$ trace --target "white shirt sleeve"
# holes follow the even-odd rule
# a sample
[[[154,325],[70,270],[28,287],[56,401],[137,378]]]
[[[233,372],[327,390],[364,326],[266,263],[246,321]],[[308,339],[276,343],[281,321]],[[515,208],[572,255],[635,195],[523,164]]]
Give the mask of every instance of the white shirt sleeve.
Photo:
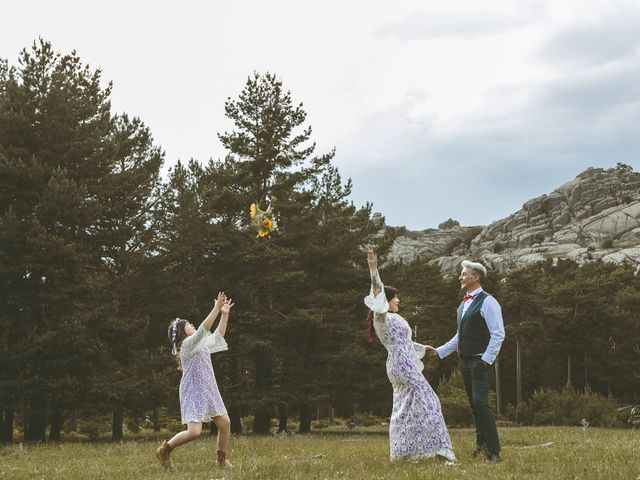
[[[436,352],[437,352],[440,359],[444,358],[457,350],[458,344],[458,333],[456,333],[454,337],[446,343],[440,347],[436,348]]]
[[[500,305],[492,296],[487,296],[483,303],[480,313],[485,320],[490,336],[489,343],[486,350],[482,356],[482,360],[489,364],[493,364],[500,350],[503,341],[505,337],[504,325]]]
[[[214,353],[218,352],[227,351],[228,349],[228,345],[226,341],[219,331],[219,329],[216,329],[213,334],[209,335],[207,338],[206,345],[210,353]]]

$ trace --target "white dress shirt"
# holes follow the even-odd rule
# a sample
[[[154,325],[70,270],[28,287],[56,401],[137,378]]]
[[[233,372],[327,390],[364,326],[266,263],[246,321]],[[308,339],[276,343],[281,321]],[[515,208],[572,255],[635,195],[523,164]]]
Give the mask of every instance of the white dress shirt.
[[[484,300],[480,311],[481,315],[485,320],[490,335],[490,339],[487,348],[483,354],[481,354],[482,360],[489,364],[493,364],[498,354],[505,336],[501,307],[494,297],[488,295]],[[457,350],[458,344],[458,331],[453,338],[440,347],[436,348],[439,358],[444,358]],[[481,287],[467,294],[474,297],[464,302],[462,315],[464,315],[474,299],[483,290]]]

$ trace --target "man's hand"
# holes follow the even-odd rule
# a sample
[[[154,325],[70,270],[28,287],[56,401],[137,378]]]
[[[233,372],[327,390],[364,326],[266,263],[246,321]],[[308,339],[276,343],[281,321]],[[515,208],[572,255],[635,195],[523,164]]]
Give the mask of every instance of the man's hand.
[[[433,358],[438,358],[438,354],[435,348],[429,345],[425,345],[426,349],[426,353],[428,357]]]

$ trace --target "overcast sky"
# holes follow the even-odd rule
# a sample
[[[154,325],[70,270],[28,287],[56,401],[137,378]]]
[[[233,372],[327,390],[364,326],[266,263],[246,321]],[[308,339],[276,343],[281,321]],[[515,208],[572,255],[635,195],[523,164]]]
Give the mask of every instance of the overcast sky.
[[[109,2],[20,0],[3,4],[0,55],[15,65],[18,53],[41,35],[63,53],[75,49],[83,61],[103,70],[103,79],[113,81],[113,110],[141,117],[166,153],[167,167],[179,160],[221,158],[226,154],[215,134],[231,128],[224,114],[224,99],[237,96],[253,71],[276,73],[297,102],[303,102],[320,153],[336,146],[336,162],[344,178],[353,178],[355,205],[371,201],[391,225],[403,225],[415,230],[434,227],[451,216],[464,225],[485,225],[517,211],[528,199],[551,191],[590,166],[611,167],[621,161],[640,171],[640,2],[611,0],[497,1],[458,0],[374,1],[157,1],[113,0]]]

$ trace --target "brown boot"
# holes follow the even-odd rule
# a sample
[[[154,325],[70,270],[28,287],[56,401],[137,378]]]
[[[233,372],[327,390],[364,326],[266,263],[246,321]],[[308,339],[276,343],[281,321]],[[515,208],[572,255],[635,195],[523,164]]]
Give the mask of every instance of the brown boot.
[[[155,454],[160,462],[162,467],[166,470],[174,471],[174,467],[173,463],[170,457],[170,454],[173,449],[166,440],[165,440],[160,447],[156,450]]]
[[[226,452],[219,450],[217,452],[217,463],[218,467],[225,468],[229,468],[234,466],[226,459]]]

